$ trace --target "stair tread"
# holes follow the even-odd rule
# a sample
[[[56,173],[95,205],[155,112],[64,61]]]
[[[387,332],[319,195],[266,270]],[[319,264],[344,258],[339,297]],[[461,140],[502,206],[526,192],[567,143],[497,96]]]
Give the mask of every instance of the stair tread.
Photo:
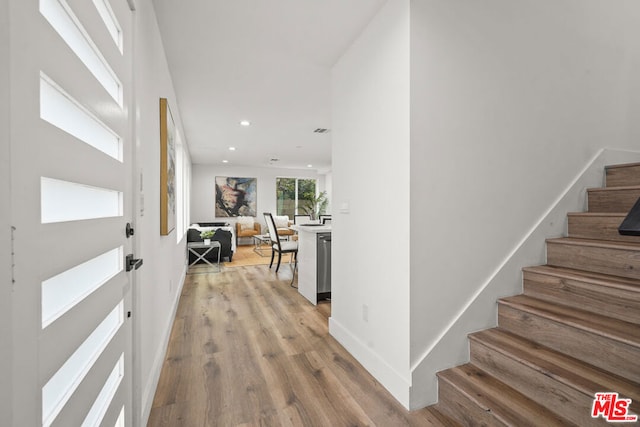
[[[612,339],[640,349],[640,328],[635,324],[589,312],[568,306],[553,303],[524,295],[519,295],[500,299],[499,303],[557,321],[567,325]]]
[[[640,190],[640,185],[633,185],[629,186],[624,186],[604,187],[600,187],[588,188],[587,191],[590,192],[608,192],[617,191],[636,190]]]
[[[640,405],[640,384],[631,381],[569,356],[561,353],[499,328],[495,328],[470,334],[470,339],[508,356],[547,376],[572,387],[591,397],[596,392],[607,390],[614,390],[624,396],[633,400],[636,406]]]
[[[640,251],[640,239],[638,243],[622,242],[603,240],[586,239],[566,237],[561,237],[557,238],[551,238],[546,240],[547,243],[557,243],[570,245],[598,247],[623,250],[636,251]]]
[[[621,212],[617,213],[605,212],[571,212],[567,214],[568,216],[579,217],[615,217],[615,218],[619,217],[623,218],[626,217],[627,213]]]
[[[566,420],[525,396],[516,390],[500,381],[479,368],[471,364],[466,364],[437,373],[439,380],[447,382],[486,412],[490,412],[493,416],[507,425],[531,425],[560,426],[573,425]]]
[[[636,167],[640,166],[640,162],[634,162],[632,163],[628,163],[609,165],[605,166],[605,171],[611,169],[623,168],[630,167]]]
[[[598,273],[579,270],[563,267],[559,267],[547,265],[540,265],[538,266],[524,267],[522,270],[524,271],[554,276],[558,276],[566,278],[594,283],[605,287],[634,292],[640,292],[640,280]]]

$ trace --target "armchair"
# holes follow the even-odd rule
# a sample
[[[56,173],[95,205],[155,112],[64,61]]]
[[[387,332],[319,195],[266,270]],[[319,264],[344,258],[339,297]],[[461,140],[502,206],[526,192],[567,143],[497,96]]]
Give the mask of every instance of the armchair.
[[[238,220],[236,224],[236,245],[240,244],[239,243],[239,238],[244,237],[250,237],[261,234],[261,224],[254,220],[252,225],[246,218],[251,218],[249,217],[238,217]],[[253,218],[250,219],[253,220]]]
[[[273,220],[278,233],[279,237],[288,239],[295,234],[294,230],[289,228],[293,223],[289,219],[288,215],[284,215],[278,216],[272,215]]]

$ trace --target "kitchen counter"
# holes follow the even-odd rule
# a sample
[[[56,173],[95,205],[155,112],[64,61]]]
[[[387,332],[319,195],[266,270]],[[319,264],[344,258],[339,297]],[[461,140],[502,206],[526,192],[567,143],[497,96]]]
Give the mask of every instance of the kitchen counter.
[[[308,233],[314,233],[316,234],[322,232],[331,232],[332,228],[330,224],[312,224],[310,225],[294,225],[290,226],[290,228],[301,233],[301,232]]]
[[[317,265],[317,235],[320,233],[331,233],[331,225],[306,226],[304,225],[293,225],[290,228],[298,232],[298,292],[313,304],[316,305],[318,300],[317,283],[318,278]]]

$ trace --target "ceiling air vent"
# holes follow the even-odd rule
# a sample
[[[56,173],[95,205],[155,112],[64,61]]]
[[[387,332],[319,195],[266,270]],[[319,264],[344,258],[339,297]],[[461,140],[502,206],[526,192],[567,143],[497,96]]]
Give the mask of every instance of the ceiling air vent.
[[[312,132],[316,133],[320,133],[320,134],[329,132],[329,130],[325,128],[317,128]]]

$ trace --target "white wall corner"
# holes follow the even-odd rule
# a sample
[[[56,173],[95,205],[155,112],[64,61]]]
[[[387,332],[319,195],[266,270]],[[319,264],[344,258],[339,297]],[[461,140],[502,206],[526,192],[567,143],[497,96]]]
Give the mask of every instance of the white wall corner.
[[[408,371],[405,373],[399,373],[381,357],[336,320],[330,316],[329,321],[329,333],[357,360],[361,363],[366,370],[406,408],[409,409],[410,405],[410,394],[411,384]]]
[[[606,165],[640,162],[640,152],[606,148],[600,150],[568,184],[560,195],[523,237],[496,269],[470,297],[464,307],[411,367],[411,383],[410,410],[421,408],[437,402],[437,385],[436,372],[469,362],[469,345],[466,336],[472,332],[497,326],[497,300],[503,297],[522,293],[522,267],[545,264],[545,240],[550,237],[566,235],[566,215],[570,212],[577,212],[586,210],[586,188],[603,186],[604,176],[604,169]]]

